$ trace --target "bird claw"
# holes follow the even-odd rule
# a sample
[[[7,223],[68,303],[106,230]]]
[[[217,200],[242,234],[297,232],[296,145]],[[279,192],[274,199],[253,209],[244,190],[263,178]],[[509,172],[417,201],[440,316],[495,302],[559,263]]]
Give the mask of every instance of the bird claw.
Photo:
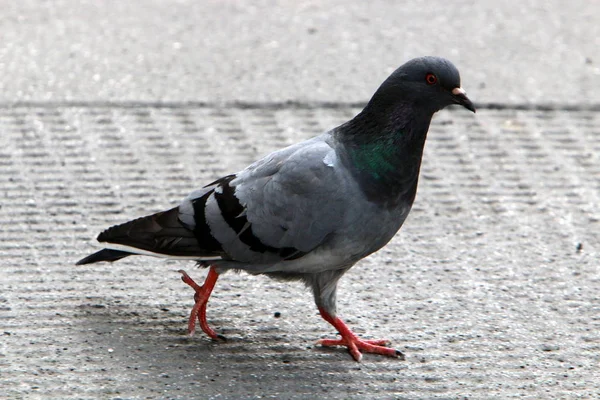
[[[388,347],[391,343],[388,339],[372,340],[362,340],[355,336],[350,337],[343,337],[340,339],[322,339],[317,341],[317,343],[325,347],[338,346],[345,346],[356,361],[360,362],[362,358],[362,353],[372,353],[400,359],[404,361],[404,355],[398,350]]]
[[[186,271],[182,270],[180,270],[176,271],[181,274],[182,274],[181,279],[182,281],[193,288],[196,292],[197,293],[202,290],[202,286],[198,285],[187,273]]]
[[[335,346],[345,346],[356,361],[360,362],[362,358],[361,352],[372,353],[397,358],[404,360],[404,355],[399,351],[392,348],[388,347],[391,343],[388,339],[379,339],[365,340],[361,339],[353,333],[347,325],[340,319],[330,314],[325,308],[319,307],[319,312],[324,319],[336,328],[342,339],[321,339],[316,343],[326,347]]]
[[[216,341],[227,342],[227,338],[224,336],[220,334],[218,334],[217,333],[216,338],[211,338]]]

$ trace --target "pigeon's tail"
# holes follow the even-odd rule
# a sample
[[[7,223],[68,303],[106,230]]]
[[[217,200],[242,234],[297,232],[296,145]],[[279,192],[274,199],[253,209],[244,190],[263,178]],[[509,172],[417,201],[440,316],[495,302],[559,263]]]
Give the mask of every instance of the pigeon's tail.
[[[104,249],[92,254],[78,261],[75,265],[81,265],[94,263],[102,261],[113,262],[134,254],[134,253],[124,251],[109,249]]]
[[[179,208],[177,207],[169,210],[133,220],[110,228],[101,233],[97,238],[98,242],[105,243],[107,248],[99,251],[77,262],[77,265],[106,261],[112,262],[131,255],[148,255],[160,257],[198,260],[221,256],[201,247],[195,234],[179,220]]]

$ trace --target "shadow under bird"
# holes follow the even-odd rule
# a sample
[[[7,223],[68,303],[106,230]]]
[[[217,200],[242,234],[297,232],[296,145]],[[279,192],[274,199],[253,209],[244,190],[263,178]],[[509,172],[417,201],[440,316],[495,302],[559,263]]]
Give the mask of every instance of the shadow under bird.
[[[393,72],[381,85],[363,110],[351,120],[323,134],[269,154],[241,171],[221,178],[193,192],[174,208],[108,228],[96,238],[105,248],[79,261],[77,265],[106,261],[115,261],[131,255],[147,255],[170,258],[195,260],[209,270],[204,285],[199,285],[182,269],[182,280],[195,290],[195,302],[188,323],[190,334],[194,332],[197,318],[202,330],[212,339],[225,339],[209,326],[206,317],[207,302],[219,276],[230,269],[263,275],[278,279],[303,281],[313,292],[316,305],[322,317],[337,330],[341,338],[318,340],[322,346],[346,346],[355,360],[360,361],[364,352],[404,358],[401,352],[389,347],[389,340],[361,340],[336,314],[336,290],[338,281],[355,263],[386,245],[405,221],[415,198],[424,144],[433,114],[449,105],[457,104],[475,112],[475,108],[460,85],[459,72],[450,61],[437,57],[421,57],[409,61]]]

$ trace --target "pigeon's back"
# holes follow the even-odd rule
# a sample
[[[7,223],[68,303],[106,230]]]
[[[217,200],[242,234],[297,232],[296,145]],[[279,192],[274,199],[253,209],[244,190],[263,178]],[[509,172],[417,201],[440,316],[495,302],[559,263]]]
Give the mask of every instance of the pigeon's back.
[[[220,244],[226,256],[216,263],[223,268],[243,269],[253,273],[285,272],[290,273],[313,273],[348,266],[385,244],[398,229],[403,218],[398,218],[397,213],[383,210],[384,216],[377,215],[383,211],[365,197],[352,172],[339,156],[345,151],[329,132],[320,136],[273,153],[251,165],[246,169],[219,182],[216,187],[209,187],[191,194],[180,207],[180,219],[196,231],[202,224]],[[380,223],[383,218],[387,225],[382,227]]]

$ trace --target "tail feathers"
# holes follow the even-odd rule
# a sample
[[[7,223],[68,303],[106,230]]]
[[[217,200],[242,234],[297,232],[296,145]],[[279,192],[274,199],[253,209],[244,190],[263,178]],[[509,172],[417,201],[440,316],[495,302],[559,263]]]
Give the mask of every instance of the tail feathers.
[[[84,258],[78,261],[75,265],[81,265],[94,263],[102,261],[113,262],[121,259],[130,255],[135,254],[129,252],[117,250],[109,249],[103,249]]]
[[[131,248],[131,253],[135,253],[137,249],[157,255],[180,257],[212,257],[221,255],[202,247],[194,232],[181,223],[179,219],[179,207],[168,210],[134,220],[107,229],[98,236],[97,241],[125,246]]]

